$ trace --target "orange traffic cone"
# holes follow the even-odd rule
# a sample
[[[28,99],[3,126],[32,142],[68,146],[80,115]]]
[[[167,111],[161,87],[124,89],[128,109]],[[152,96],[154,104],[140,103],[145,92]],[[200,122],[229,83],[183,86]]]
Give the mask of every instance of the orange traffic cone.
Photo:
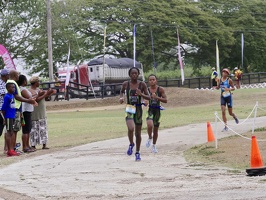
[[[250,157],[251,168],[260,168],[264,166],[260,152],[257,142],[256,137],[254,136],[252,136],[251,151],[251,159]]]
[[[266,168],[264,166],[260,152],[257,142],[256,137],[254,136],[252,136],[251,147],[251,156],[250,161],[251,167],[250,169],[246,169],[247,174],[250,176],[258,176],[265,175],[266,173]]]
[[[207,122],[207,136],[208,142],[211,142],[215,140],[215,139],[212,129],[210,122]]]

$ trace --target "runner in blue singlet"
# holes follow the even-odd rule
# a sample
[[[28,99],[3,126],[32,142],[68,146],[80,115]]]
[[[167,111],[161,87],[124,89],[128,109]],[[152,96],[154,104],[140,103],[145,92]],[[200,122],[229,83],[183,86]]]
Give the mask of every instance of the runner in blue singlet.
[[[140,152],[141,139],[142,117],[142,112],[141,98],[143,98],[150,101],[150,97],[148,92],[146,83],[138,80],[138,77],[140,73],[138,68],[133,68],[129,69],[129,73],[130,81],[125,81],[122,85],[120,93],[120,103],[122,104],[124,101],[124,97],[123,95],[126,90],[127,105],[126,108],[126,122],[128,130],[128,136],[130,144],[127,153],[128,155],[132,155],[134,146],[135,146],[133,138],[134,136],[134,130],[135,128],[136,146],[135,161],[140,161],[141,160],[139,150]]]
[[[238,124],[239,122],[238,118],[236,116],[233,112],[232,106],[233,108],[233,102],[232,95],[231,91],[235,90],[232,79],[231,79],[228,77],[230,73],[229,69],[225,68],[222,71],[222,77],[219,81],[218,79],[218,84],[217,88],[219,89],[220,87],[221,91],[221,105],[222,115],[225,126],[226,127],[222,130],[225,131],[229,130],[228,129],[227,125],[226,110],[226,106],[227,104],[229,115],[234,117],[236,123]]]

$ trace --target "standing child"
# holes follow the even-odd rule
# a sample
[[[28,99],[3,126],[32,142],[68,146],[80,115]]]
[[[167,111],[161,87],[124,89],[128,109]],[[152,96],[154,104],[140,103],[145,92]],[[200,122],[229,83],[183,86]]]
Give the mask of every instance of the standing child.
[[[149,148],[151,144],[151,142],[153,142],[152,151],[153,153],[157,153],[156,142],[157,142],[159,125],[160,125],[161,111],[160,112],[161,109],[160,102],[167,103],[167,98],[165,93],[164,88],[157,85],[157,79],[155,75],[151,74],[148,78],[150,88],[149,86],[148,90],[151,96],[151,100],[149,102],[149,107],[146,120],[147,120],[147,130],[149,138],[148,139],[146,143],[146,147]]]
[[[12,138],[12,136],[14,133],[14,126],[16,115],[16,110],[14,96],[15,89],[15,85],[12,83],[7,83],[6,85],[7,93],[4,97],[4,102],[1,109],[4,120],[4,123],[6,126],[7,133],[5,138],[8,152],[7,151],[7,156],[17,156],[20,154],[18,154],[14,151],[13,146],[11,142]]]

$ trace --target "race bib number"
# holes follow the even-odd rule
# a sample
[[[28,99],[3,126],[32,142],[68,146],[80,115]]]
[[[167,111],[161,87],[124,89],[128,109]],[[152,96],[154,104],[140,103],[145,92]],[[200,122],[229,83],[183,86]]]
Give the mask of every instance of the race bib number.
[[[127,114],[128,113],[135,114],[136,112],[136,107],[133,105],[131,105],[127,104],[126,109]]]
[[[222,94],[223,97],[228,97],[232,94],[228,91],[224,91]]]

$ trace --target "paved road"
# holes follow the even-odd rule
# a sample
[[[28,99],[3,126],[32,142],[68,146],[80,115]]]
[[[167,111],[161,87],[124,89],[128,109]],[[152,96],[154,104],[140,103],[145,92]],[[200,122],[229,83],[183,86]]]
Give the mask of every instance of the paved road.
[[[178,200],[197,199],[201,200],[210,199],[266,199],[266,193],[265,189],[266,177],[247,177],[244,171],[240,173],[233,173],[231,169],[207,165],[200,163],[187,163],[183,157],[184,150],[197,144],[201,144],[206,142],[206,123],[196,124],[164,130],[160,132],[158,148],[160,153],[154,154],[145,148],[146,135],[143,136],[142,153],[142,162],[134,162],[134,156],[127,156],[126,152],[128,141],[126,137],[87,144],[56,153],[40,156],[10,165],[0,171],[0,187],[26,195],[35,199],[180,199]],[[244,125],[238,126],[234,126],[234,130],[241,133],[251,130],[252,124],[251,120]],[[256,119],[256,125],[260,127],[265,125],[266,117],[261,117]],[[232,132],[223,133],[219,132],[219,138],[232,135]],[[222,124],[218,123],[218,130],[222,130]],[[230,120],[229,125],[234,123]],[[212,126],[214,130],[214,124]]]

